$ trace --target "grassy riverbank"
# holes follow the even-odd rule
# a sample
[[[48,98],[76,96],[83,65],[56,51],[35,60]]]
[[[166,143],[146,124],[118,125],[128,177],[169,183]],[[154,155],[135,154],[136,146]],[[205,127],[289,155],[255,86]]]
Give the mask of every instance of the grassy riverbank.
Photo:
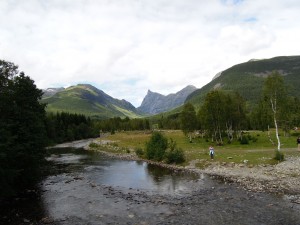
[[[216,153],[214,162],[227,163],[247,163],[247,165],[273,164],[277,161],[273,159],[276,146],[273,146],[269,139],[267,132],[254,131],[245,132],[244,136],[247,137],[248,144],[241,144],[240,142],[236,141],[230,144],[226,143],[222,146],[215,146],[215,153]],[[184,165],[188,165],[193,161],[197,161],[196,167],[205,167],[211,163],[208,153],[209,146],[213,144],[209,140],[199,137],[195,137],[192,143],[190,143],[187,137],[179,130],[164,130],[163,133],[167,138],[176,141],[178,147],[183,149],[186,157],[186,161]],[[100,138],[98,143],[102,143],[102,150],[120,154],[134,153],[136,148],[145,148],[145,144],[150,138],[152,132],[133,131],[131,132],[119,132],[113,135],[108,135]],[[286,157],[291,156],[300,155],[296,150],[296,136],[292,135],[288,137],[281,136],[282,151]],[[271,137],[275,143],[277,142],[273,131],[271,133]]]

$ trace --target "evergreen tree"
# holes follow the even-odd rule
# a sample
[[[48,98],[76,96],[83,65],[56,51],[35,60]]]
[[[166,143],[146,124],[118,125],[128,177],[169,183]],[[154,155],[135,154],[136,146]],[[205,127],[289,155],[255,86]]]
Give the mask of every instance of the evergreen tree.
[[[35,87],[34,81],[24,74],[23,72],[19,73],[16,66],[12,63],[0,60],[0,182],[0,192],[2,196],[13,194],[19,189],[25,187],[34,183],[38,177],[45,153],[45,144],[46,136],[44,124],[45,118],[45,106],[39,103],[43,92]]]
[[[149,142],[146,143],[146,155],[147,159],[153,159],[159,161],[161,161],[164,157],[166,151],[168,147],[168,141],[167,139],[162,133],[158,132],[154,132],[151,137],[149,141]]]

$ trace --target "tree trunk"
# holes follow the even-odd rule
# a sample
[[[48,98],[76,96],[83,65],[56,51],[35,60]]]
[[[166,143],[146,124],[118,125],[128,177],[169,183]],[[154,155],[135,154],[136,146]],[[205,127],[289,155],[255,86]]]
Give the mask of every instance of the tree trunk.
[[[279,136],[278,127],[277,121],[276,118],[276,97],[274,100],[274,103],[272,99],[271,100],[271,104],[273,113],[274,121],[276,136],[278,145],[277,146],[277,150],[280,151],[280,147],[281,145]]]
[[[272,139],[270,133],[270,129],[268,124],[268,135],[269,141],[273,144],[271,145],[275,145],[274,141]]]
[[[278,143],[277,150],[280,151],[281,142],[280,141],[279,135],[277,122],[276,117],[274,112],[274,121],[276,133],[277,143]]]

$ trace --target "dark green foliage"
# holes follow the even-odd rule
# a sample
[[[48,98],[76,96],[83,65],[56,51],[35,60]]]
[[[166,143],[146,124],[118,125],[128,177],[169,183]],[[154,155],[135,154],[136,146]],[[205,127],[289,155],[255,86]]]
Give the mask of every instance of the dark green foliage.
[[[267,102],[263,99],[259,101],[257,105],[253,107],[253,109],[249,116],[250,118],[251,124],[251,128],[253,129],[260,130],[264,131],[267,130],[269,125],[272,124],[273,124],[272,115],[269,110],[267,106]]]
[[[54,113],[48,113],[45,121],[47,134],[48,138],[48,143],[59,143],[95,137],[99,136],[99,131],[96,127],[94,122],[84,115],[80,114],[74,114],[64,112],[60,113],[52,114]]]
[[[292,136],[299,137],[300,136],[300,132],[295,132],[290,135]]]
[[[182,163],[185,161],[185,158],[183,150],[180,148],[176,148],[176,149],[168,151],[166,154],[166,159],[167,163],[171,164],[172,163],[177,163],[175,164]]]
[[[280,151],[276,150],[275,152],[275,156],[274,159],[280,161],[284,161],[284,154]]]
[[[158,132],[153,132],[153,133],[149,141],[149,142],[146,143],[146,150],[145,155],[147,159],[152,159],[157,161],[161,161],[164,157],[166,150],[168,147],[168,141],[167,139],[162,133]]]
[[[181,148],[177,148],[177,143],[171,139],[170,138],[169,147],[169,148],[165,155],[166,161],[168,164],[175,163],[183,163],[185,160],[185,158],[183,150]]]
[[[150,125],[149,120],[145,119],[131,119],[127,117],[126,117],[123,119],[119,117],[116,117],[105,120],[100,120],[96,122],[97,129],[105,132],[120,131],[120,130],[124,131],[141,130],[148,130],[150,129]]]
[[[284,118],[288,120],[289,118],[288,113],[289,115],[288,104],[287,87],[285,86],[283,78],[277,71],[273,71],[265,80],[263,94],[264,92],[264,98],[268,104],[270,112],[272,113],[276,135],[277,141],[278,151],[280,150],[280,146],[281,146],[280,142],[279,131],[278,130],[280,125],[279,120]]]
[[[151,118],[153,124],[157,123],[158,124],[158,128],[161,129],[172,129],[174,130],[181,129],[180,114],[181,113],[176,112],[173,114],[167,115],[163,115],[158,119],[157,119],[154,117]]]
[[[196,130],[197,126],[197,121],[196,112],[194,106],[190,103],[186,103],[188,104],[185,104],[182,111],[180,115],[181,127],[181,128],[185,134],[191,133],[192,132]]]
[[[185,158],[184,153],[182,149],[178,148],[176,142],[171,139],[168,143],[167,139],[162,133],[158,132],[154,132],[151,137],[149,142],[146,143],[146,149],[145,153],[142,149],[136,149],[136,154],[140,157],[144,155],[145,154],[146,158],[149,159],[159,161],[165,160],[167,164],[168,163],[181,163],[185,161]]]
[[[247,136],[243,135],[242,136],[240,139],[240,144],[245,145],[249,144],[249,140]]]
[[[45,117],[45,105],[38,103],[42,95],[42,91],[36,88],[33,80],[26,76],[23,72],[19,73],[16,66],[12,63],[0,60],[0,183],[0,196],[4,196],[13,194],[17,191],[34,184],[40,174],[40,168],[44,161],[46,138],[46,134],[44,125]]]
[[[225,91],[229,91],[238,92],[246,101],[250,109],[258,102],[262,94],[263,86],[266,75],[275,70],[280,71],[284,74],[284,81],[289,87],[289,94],[295,97],[299,96],[300,88],[300,81],[299,77],[300,71],[300,56],[287,56],[285,57],[278,57],[255,61],[250,61],[236,65],[223,71],[222,74],[200,89],[188,96],[186,102],[190,102],[196,106],[202,105],[206,94],[217,87]]]
[[[198,113],[198,120],[202,130],[218,144],[223,145],[224,133],[227,137],[229,143],[233,141],[234,136],[239,137],[242,130],[246,128],[246,123],[245,104],[243,98],[237,93],[224,92],[219,90],[209,92],[205,97],[205,100]]]
[[[143,157],[144,155],[144,150],[141,148],[137,148],[136,147],[135,152],[138,157]]]

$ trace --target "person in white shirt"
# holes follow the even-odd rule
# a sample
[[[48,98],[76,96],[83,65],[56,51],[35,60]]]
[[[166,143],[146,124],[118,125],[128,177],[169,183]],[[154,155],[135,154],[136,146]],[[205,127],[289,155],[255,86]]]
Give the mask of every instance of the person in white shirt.
[[[212,160],[213,158],[214,160],[214,149],[211,145],[209,148],[209,154]]]

